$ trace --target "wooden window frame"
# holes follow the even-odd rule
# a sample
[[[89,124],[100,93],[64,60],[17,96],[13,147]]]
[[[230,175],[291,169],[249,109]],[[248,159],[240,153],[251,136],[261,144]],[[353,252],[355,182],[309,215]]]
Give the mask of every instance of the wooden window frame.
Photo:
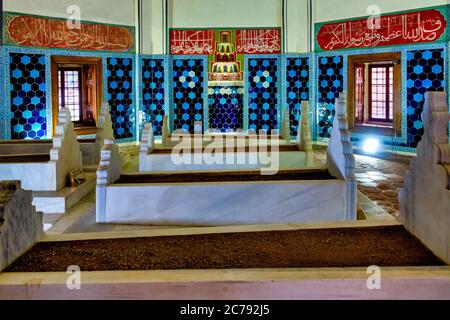
[[[60,65],[67,66],[75,65],[80,66],[91,65],[95,67],[95,80],[96,86],[95,95],[96,93],[95,101],[96,103],[94,115],[95,119],[98,119],[101,105],[103,102],[103,67],[102,58],[98,57],[89,57],[67,56],[61,56],[53,55],[51,58],[51,84],[53,120],[53,128],[56,128],[57,120],[59,111],[58,90],[58,68]],[[95,134],[98,130],[94,128],[78,127],[80,128],[74,128],[78,135],[82,135]],[[53,130],[53,135],[55,135],[55,130]]]
[[[58,68],[58,72],[62,70],[63,77],[61,83],[62,81],[62,88],[65,94],[65,77],[64,78],[65,71],[76,71],[80,74],[78,75],[79,97],[79,120],[73,122],[78,124],[83,122],[83,93],[84,95],[83,88],[83,72],[82,68],[78,67],[60,67],[62,68]],[[64,93],[62,100],[62,107],[65,107],[65,95]],[[58,96],[59,94],[59,87],[58,89]]]
[[[394,135],[401,136],[402,132],[402,89],[402,68],[401,64],[394,64],[394,119],[392,124],[393,128],[371,128],[361,125],[355,123],[355,111],[356,107],[355,98],[355,66],[358,64],[381,62],[385,61],[387,63],[394,61],[402,61],[402,57],[401,52],[394,52],[390,53],[348,55],[348,87],[347,92],[348,114],[348,121],[349,129],[356,132],[357,131],[363,133],[366,131],[370,131],[372,133],[378,133],[384,135]]]
[[[394,119],[390,119],[391,110],[390,103],[391,86],[390,79],[390,75],[389,68],[394,68],[394,63],[388,64],[375,64],[369,65],[369,93],[368,91],[369,99],[368,109],[369,115],[369,123],[375,123],[379,122],[389,124],[393,123]],[[385,113],[386,115],[384,119],[378,118],[373,118],[373,101],[372,97],[373,91],[373,85],[372,70],[376,68],[384,68],[385,70],[386,82],[385,87],[386,91],[385,102]]]

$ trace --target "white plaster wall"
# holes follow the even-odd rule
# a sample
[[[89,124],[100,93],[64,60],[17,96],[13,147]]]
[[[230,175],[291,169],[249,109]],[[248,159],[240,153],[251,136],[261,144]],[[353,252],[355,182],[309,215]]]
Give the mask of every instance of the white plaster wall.
[[[277,0],[169,0],[172,13],[170,16],[170,27],[177,28],[223,27],[281,27],[282,22],[281,17],[281,1]]]
[[[367,16],[367,8],[372,5],[376,5],[380,7],[382,14],[392,12],[416,9],[419,8],[429,7],[448,4],[449,0],[356,0],[352,1],[344,0],[314,0],[314,11],[315,22],[323,22],[358,17]]]
[[[308,4],[309,0],[286,0],[286,49],[287,53],[304,53],[308,52],[309,34],[309,23]]]
[[[225,1],[219,0],[169,0],[169,28],[197,28],[220,27],[282,27],[281,0],[229,0]],[[144,54],[164,54],[165,41],[164,8],[164,0],[143,0],[143,37],[142,48]],[[287,12],[286,16],[287,32],[287,52],[308,52],[309,31],[308,26],[308,0],[287,0]]]
[[[135,26],[135,4],[136,0],[4,0],[4,11],[8,11],[47,16],[54,17],[68,17],[67,8],[72,5],[76,5],[80,7],[81,11],[81,20],[131,26]]]
[[[166,35],[165,32],[165,26],[164,1],[160,0],[142,0],[142,38],[141,45],[143,54],[164,54],[165,40]]]

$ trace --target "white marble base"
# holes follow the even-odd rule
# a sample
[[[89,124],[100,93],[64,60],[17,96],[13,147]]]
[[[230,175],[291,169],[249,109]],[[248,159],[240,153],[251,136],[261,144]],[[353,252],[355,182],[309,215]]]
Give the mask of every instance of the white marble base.
[[[80,145],[80,149],[82,153],[82,158],[83,166],[88,165],[98,165],[99,161],[100,153],[101,148],[99,147],[97,142],[83,142],[82,139],[79,143]]]
[[[22,182],[22,188],[26,190],[41,191],[54,191],[58,190],[56,175],[56,163],[0,163],[0,180],[18,180]]]
[[[53,192],[33,192],[33,205],[35,205],[37,210],[46,214],[63,214],[67,212],[83,199],[95,190],[96,180],[96,173],[86,173],[84,177],[88,180],[77,188],[65,188],[59,191]]]
[[[120,185],[114,184],[106,187],[106,209],[102,215],[97,212],[97,223],[121,223],[165,225],[216,226],[285,223],[298,223],[328,221],[348,221],[356,219],[347,215],[346,194],[346,182],[337,180],[317,181],[246,183],[220,183],[153,185],[144,184],[136,185]]]
[[[25,143],[21,142],[16,144],[12,144],[9,140],[7,144],[0,144],[0,155],[7,155],[9,156],[14,155],[18,156],[23,155],[28,155],[32,154],[41,155],[43,154],[48,155],[53,146],[52,141],[50,140],[46,140],[45,143],[40,141],[38,144],[33,142],[29,143]]]
[[[50,162],[34,163],[4,163],[0,164],[0,180],[17,180],[22,182],[22,188],[26,190],[35,191],[57,191],[63,189],[67,184],[69,174],[73,170],[82,168],[82,158],[80,148],[71,118],[69,109],[61,108],[58,115],[58,122],[55,129],[56,133],[53,139],[51,149],[49,150]],[[4,148],[11,148],[6,145],[0,145],[0,150]]]

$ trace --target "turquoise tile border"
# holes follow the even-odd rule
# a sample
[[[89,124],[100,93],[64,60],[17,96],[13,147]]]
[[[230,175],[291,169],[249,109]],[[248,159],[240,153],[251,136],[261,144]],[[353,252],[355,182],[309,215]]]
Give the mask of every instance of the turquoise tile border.
[[[2,48],[2,60],[4,79],[3,87],[5,91],[2,95],[1,94],[5,108],[2,113],[3,117],[0,122],[4,125],[3,130],[1,131],[3,139],[10,139],[10,122],[9,117],[10,103],[10,99],[8,99],[8,94],[10,90],[9,79],[9,74],[8,57],[10,53],[37,54],[44,55],[46,60],[46,82],[48,86],[51,86],[51,56],[55,55],[66,56],[89,57],[95,57],[102,58],[103,68],[103,86],[104,100],[108,96],[107,83],[107,67],[106,63],[108,58],[132,58],[134,69],[132,73],[135,79],[136,75],[136,68],[135,64],[136,56],[135,54],[116,53],[104,52],[93,52],[55,49],[48,49],[17,47],[6,46]],[[46,93],[47,127],[47,137],[53,137],[53,122],[51,90],[47,90]],[[135,98],[136,88],[134,88],[132,95],[134,114],[136,114],[136,102]],[[136,135],[133,138],[118,140],[116,141],[120,143],[136,141]],[[134,128],[131,129],[135,132],[136,125],[134,120]]]

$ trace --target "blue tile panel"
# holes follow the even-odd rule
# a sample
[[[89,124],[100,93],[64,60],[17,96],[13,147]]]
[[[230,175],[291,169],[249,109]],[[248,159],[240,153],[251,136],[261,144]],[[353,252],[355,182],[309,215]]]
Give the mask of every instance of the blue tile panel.
[[[107,99],[111,107],[111,115],[114,131],[115,139],[124,139],[133,138],[134,135],[133,130],[134,115],[133,106],[133,60],[130,58],[107,58]]]
[[[335,100],[344,89],[344,65],[342,56],[332,56],[328,57],[318,57],[318,104],[319,102],[318,111],[319,116],[318,133],[320,138],[329,138],[331,131],[335,114]]]
[[[45,79],[46,67],[44,55],[34,54],[10,53],[9,57],[10,75],[11,120],[11,137],[13,140],[28,139],[40,139],[46,137],[47,124],[46,123],[46,92],[47,88]]]
[[[443,49],[429,49],[431,50],[409,51],[407,54],[407,107],[407,147],[416,148],[422,137],[424,132],[421,116],[424,103],[424,95],[426,91],[444,91],[445,85],[445,53]]]
[[[203,78],[205,65],[203,59],[194,59],[196,58],[186,59],[181,58],[173,60],[173,100],[174,122],[174,130],[184,130],[194,134],[194,126],[196,121],[203,121],[203,112],[204,100],[203,96],[204,92],[203,82],[207,80]]]
[[[212,130],[223,132],[229,132],[243,129],[243,87],[232,86],[224,87],[216,86],[218,87],[210,87],[208,96],[209,108],[209,125]]]
[[[268,132],[272,130],[278,129],[278,107],[279,103],[278,72],[278,59],[274,58],[250,58],[248,61],[248,82],[249,86],[248,90],[249,98],[249,129],[257,131],[264,130]]]
[[[287,94],[287,99],[286,101],[289,108],[290,118],[290,128],[291,136],[296,136],[298,131],[301,114],[301,101],[309,101],[309,58],[303,57],[305,58],[288,58],[286,66]]]
[[[142,87],[143,109],[145,116],[145,122],[152,122],[153,124],[154,134],[158,136],[162,135],[163,119],[166,111],[164,110],[166,93],[164,84],[165,80],[164,59],[142,59]]]

